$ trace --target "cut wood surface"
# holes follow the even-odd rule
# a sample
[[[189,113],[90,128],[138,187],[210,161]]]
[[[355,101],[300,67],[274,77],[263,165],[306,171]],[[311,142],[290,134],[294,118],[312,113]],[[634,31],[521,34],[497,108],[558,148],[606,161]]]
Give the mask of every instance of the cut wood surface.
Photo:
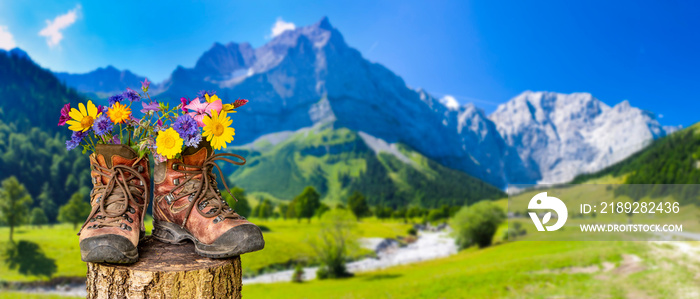
[[[189,242],[181,245],[163,243],[148,237],[139,245],[139,262],[129,265],[94,263],[88,263],[87,280],[87,298],[201,298],[241,298],[242,276],[240,257],[225,259],[212,259],[200,256],[195,253],[193,244]]]

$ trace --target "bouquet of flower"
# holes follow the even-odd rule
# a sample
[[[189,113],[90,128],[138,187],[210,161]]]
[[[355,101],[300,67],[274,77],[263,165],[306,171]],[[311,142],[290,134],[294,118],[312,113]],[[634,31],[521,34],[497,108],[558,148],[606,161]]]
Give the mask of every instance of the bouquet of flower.
[[[125,92],[111,96],[108,101],[109,107],[97,106],[90,100],[86,105],[80,102],[77,110],[68,104],[62,108],[58,126],[66,125],[74,132],[66,144],[68,151],[82,145],[83,153],[94,151],[97,144],[124,144],[134,149],[142,157],[152,153],[157,164],[179,156],[185,146],[197,147],[203,137],[210,142],[212,147],[217,150],[224,148],[234,139],[235,131],[232,127],[231,113],[236,113],[236,109],[246,104],[249,100],[239,99],[231,103],[224,104],[214,91],[200,91],[196,98],[192,100],[184,97],[180,99],[180,104],[172,108],[166,103],[152,100],[148,92],[150,83],[147,79],[142,82],[142,94],[128,88]],[[131,107],[137,102],[141,102],[141,118],[135,118]]]
[[[249,101],[240,99],[226,105],[213,91],[201,91],[193,101],[183,97],[174,108],[169,103],[154,101],[148,93],[150,82],[145,79],[141,87],[143,94],[130,89],[109,98],[107,107],[97,106],[91,101],[79,104],[77,109],[67,104],[61,109],[59,125],[68,125],[73,134],[66,144],[68,150],[81,146],[84,153],[90,151],[90,174],[93,186],[90,196],[91,211],[79,232],[82,261],[90,262],[132,263],[137,261],[139,240],[143,233],[145,212],[152,200],[154,222],[152,237],[167,243],[178,243],[184,238],[193,239],[197,254],[214,258],[224,258],[262,249],[265,243],[260,229],[235,212],[222,196],[217,184],[217,176],[230,195],[224,174],[216,162],[227,162],[236,165],[245,165],[245,158],[233,153],[213,153],[233,141],[235,133],[230,115]],[[148,155],[152,155],[157,164],[151,177]],[[138,101],[141,106],[139,117],[134,116],[134,107]],[[218,169],[219,177],[212,172]],[[151,189],[151,181],[156,185]]]

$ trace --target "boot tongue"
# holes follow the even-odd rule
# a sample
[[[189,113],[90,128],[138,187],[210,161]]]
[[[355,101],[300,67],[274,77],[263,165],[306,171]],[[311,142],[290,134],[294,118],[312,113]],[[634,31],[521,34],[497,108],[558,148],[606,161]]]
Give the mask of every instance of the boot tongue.
[[[108,199],[105,206],[105,212],[112,214],[122,210],[127,201],[128,200],[124,199],[124,194],[121,192],[113,192],[108,198]]]
[[[113,166],[113,161],[114,157],[120,157],[124,160],[131,160],[137,158],[138,154],[130,147],[126,145],[106,144],[95,144],[95,154],[103,156],[107,167],[110,168]]]
[[[208,142],[203,138],[197,147],[186,147],[182,153],[183,163],[190,165],[202,165],[205,160],[213,154],[213,150]]]

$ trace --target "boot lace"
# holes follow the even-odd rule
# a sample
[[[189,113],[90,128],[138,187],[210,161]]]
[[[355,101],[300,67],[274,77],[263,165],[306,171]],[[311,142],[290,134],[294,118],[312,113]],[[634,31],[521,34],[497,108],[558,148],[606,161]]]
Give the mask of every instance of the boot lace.
[[[141,157],[130,166],[124,165],[115,165],[111,168],[103,167],[97,164],[93,165],[95,171],[102,177],[106,177],[108,181],[106,185],[101,184],[95,185],[92,192],[98,194],[97,199],[90,214],[81,228],[81,232],[84,227],[95,229],[105,227],[119,227],[126,230],[132,229],[121,221],[133,222],[133,220],[127,216],[127,212],[134,214],[136,212],[133,206],[143,209],[149,199],[149,193],[146,189],[146,181],[137,169],[143,167],[137,164],[141,161]],[[135,179],[139,179],[138,184],[131,182]],[[132,178],[127,178],[126,174],[131,174]],[[94,223],[88,227],[88,223]],[[110,210],[106,209],[108,207],[112,208]],[[96,209],[95,204],[98,204]]]
[[[194,186],[194,192],[188,192],[179,198],[189,195],[189,203],[184,209],[186,212],[184,220],[181,226],[185,226],[191,214],[192,210],[196,210],[200,215],[206,218],[212,218],[217,217],[213,220],[215,224],[228,218],[233,219],[245,219],[236,213],[221,196],[221,194],[217,187],[216,175],[213,172],[214,167],[217,170],[224,186],[229,194],[237,201],[230,192],[221,168],[217,165],[216,161],[222,161],[237,165],[244,165],[246,162],[245,158],[235,154],[229,153],[221,153],[213,155],[208,158],[200,165],[190,165],[183,163],[173,163],[173,170],[177,172],[185,174],[187,178],[170,191],[166,196],[172,210],[174,202],[174,192],[179,189],[184,189],[188,182],[192,181]],[[225,157],[234,157],[241,160],[241,162],[232,160]],[[201,177],[199,180],[194,178],[201,173]],[[206,212],[204,211],[207,207],[211,207]]]

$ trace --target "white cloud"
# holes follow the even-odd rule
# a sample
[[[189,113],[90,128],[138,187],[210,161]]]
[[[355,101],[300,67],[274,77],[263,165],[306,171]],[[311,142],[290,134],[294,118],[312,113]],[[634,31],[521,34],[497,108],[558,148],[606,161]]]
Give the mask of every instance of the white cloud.
[[[439,100],[444,106],[445,106],[450,109],[451,109],[455,110],[459,108],[459,103],[453,96],[449,95],[446,95]]]
[[[77,21],[79,11],[80,13],[81,7],[79,3],[76,7],[65,14],[57,16],[53,21],[47,20],[45,21],[47,26],[40,31],[38,35],[46,37],[48,46],[52,48],[58,45],[63,38],[63,34],[61,31],[65,29]]]
[[[279,16],[277,20],[271,29],[271,37],[275,37],[281,34],[285,31],[289,30],[293,30],[296,28],[295,24],[290,22],[286,22],[280,17]]]
[[[658,117],[660,119],[661,119],[665,116],[663,114],[659,114]]]
[[[6,26],[0,26],[0,49],[10,50],[16,47],[16,43],[13,36],[9,31],[8,27]]]

